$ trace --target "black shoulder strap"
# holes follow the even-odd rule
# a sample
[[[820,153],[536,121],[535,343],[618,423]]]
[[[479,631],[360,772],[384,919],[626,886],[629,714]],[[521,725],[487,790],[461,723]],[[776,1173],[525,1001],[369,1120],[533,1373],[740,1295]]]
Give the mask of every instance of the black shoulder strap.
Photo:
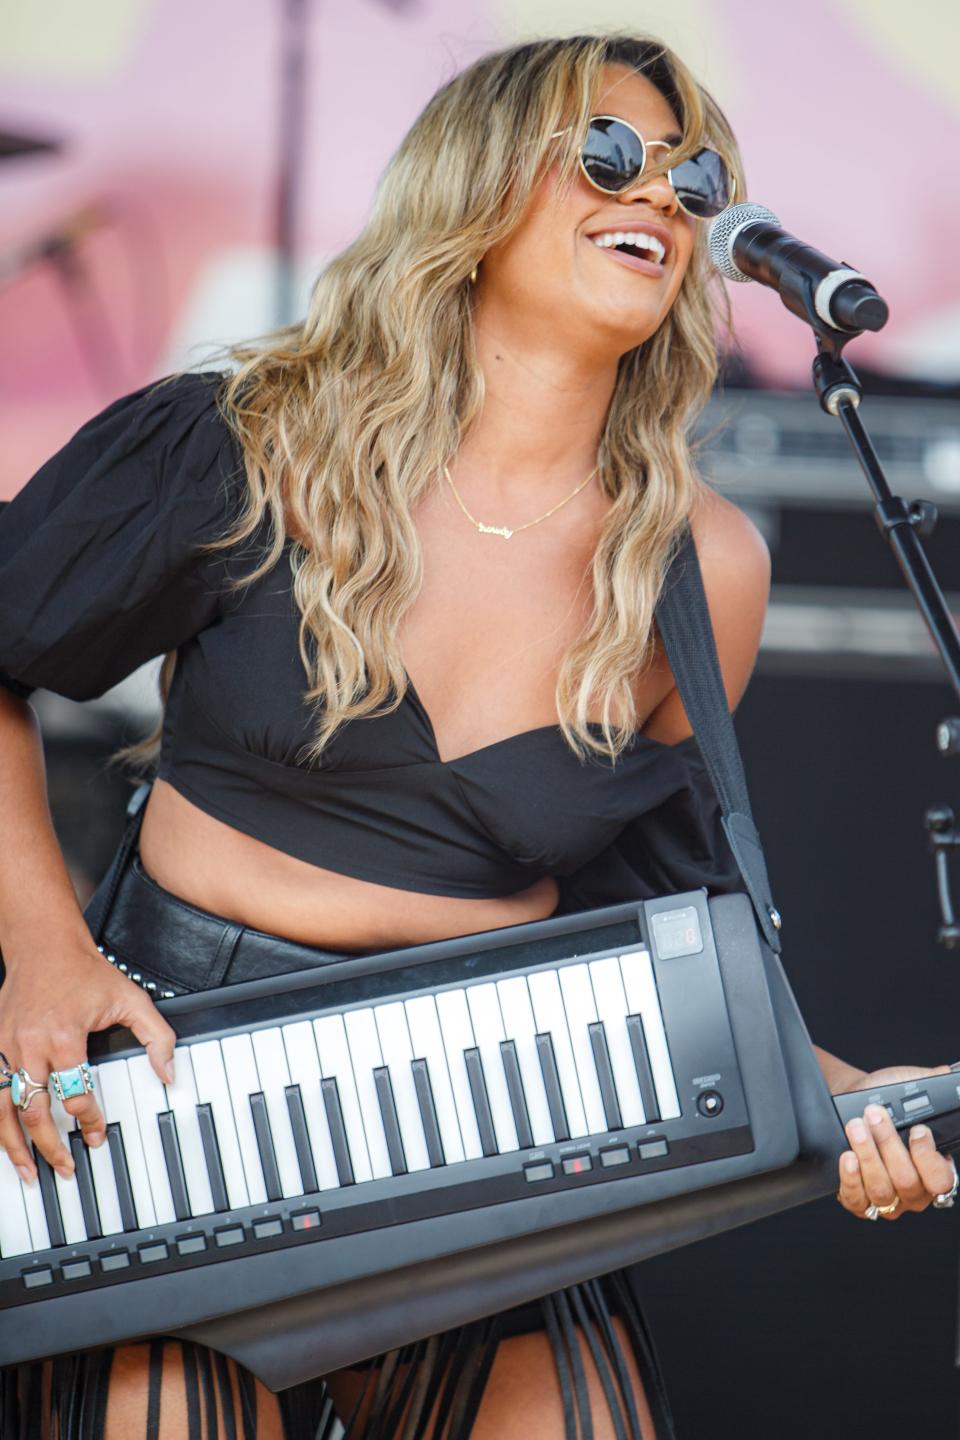
[[[744,769],[726,697],[693,536],[689,528],[669,570],[656,611],[656,619],[678,689],[721,805],[724,829],[753,904],[765,938],[775,954],[780,952],[780,916],[772,901],[763,849],[752,817]]]
[[[126,807],[127,821],[117,850],[107,871],[85,909],[85,919],[95,941],[102,944],[104,937],[104,931],[120,882],[129,863],[138,840],[145,803],[151,789],[151,782],[141,783],[131,796]]]

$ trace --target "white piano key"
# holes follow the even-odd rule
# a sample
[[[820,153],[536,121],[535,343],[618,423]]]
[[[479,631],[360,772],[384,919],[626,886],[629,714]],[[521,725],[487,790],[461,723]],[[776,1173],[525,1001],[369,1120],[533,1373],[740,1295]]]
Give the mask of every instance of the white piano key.
[[[260,1090],[260,1080],[249,1033],[225,1037],[220,1043],[249,1199],[251,1205],[266,1203],[267,1195],[249,1097]]]
[[[197,1116],[198,1097],[189,1047],[179,1046],[174,1050],[175,1082],[165,1087],[168,1100],[168,1107],[174,1115],[188,1197],[192,1215],[213,1214],[214,1205]]]
[[[264,1094],[282,1191],[285,1199],[304,1194],[285,1091],[291,1080],[282,1035],[278,1026],[252,1032],[254,1052],[261,1083],[260,1088]]]
[[[176,1218],[157,1120],[157,1116],[170,1108],[164,1086],[156,1075],[146,1055],[138,1055],[126,1061],[135,1108],[157,1224],[172,1223]]]
[[[88,1237],[75,1175],[66,1180],[54,1172],[66,1244],[73,1244],[85,1241]],[[70,1155],[69,1135],[76,1125],[74,1117],[67,1112],[59,1102],[53,1101],[51,1108],[51,1117]]]
[[[336,1166],[327,1117],[320,1088],[321,1072],[313,1028],[308,1020],[281,1027],[292,1083],[299,1086],[305,1115],[310,1144],[320,1190],[339,1188],[340,1183]]]
[[[34,1248],[23,1195],[23,1183],[7,1153],[0,1149],[0,1257],[6,1258],[32,1252]]]
[[[464,1051],[475,1046],[475,1040],[465,992],[459,989],[439,992],[436,997],[437,1011],[466,1159],[481,1158],[483,1153],[464,1057]]]
[[[96,1081],[101,1106],[107,1124],[118,1124],[123,1144],[134,1204],[141,1228],[150,1228],[157,1222],[154,1203],[131,1084],[131,1078],[125,1062],[121,1060],[102,1063],[96,1067]]]
[[[89,1154],[93,1186],[96,1198],[101,1231],[104,1236],[122,1233],[124,1229],[117,1190],[112,1156],[108,1142],[106,1140],[99,1146],[89,1148]]]
[[[21,1193],[31,1239],[31,1251],[38,1252],[50,1248],[50,1237],[38,1179],[28,1182],[21,1182]]]
[[[430,1083],[445,1159],[448,1164],[457,1163],[464,1159],[464,1147],[435,1001],[433,995],[422,995],[406,1001],[405,1007],[414,1058],[427,1060]],[[479,1153],[479,1135],[475,1142]]]
[[[396,1002],[373,1007],[384,1065],[388,1066],[407,1169],[411,1172],[429,1168],[429,1158],[411,1065],[414,1058],[403,1003]]]
[[[500,1043],[506,1040],[496,984],[489,982],[467,986],[466,994],[477,1045],[480,1052],[487,1092],[499,1151],[504,1154],[520,1148],[501,1056]]]
[[[603,1022],[618,1101],[624,1126],[643,1124],[646,1120],[626,1025],[628,1011],[619,963],[616,956],[588,963],[599,1020]]]
[[[551,1038],[571,1138],[586,1136],[589,1132],[557,971],[549,970],[531,973],[527,978],[538,1033],[548,1033]]]
[[[122,1233],[124,1229],[109,1143],[105,1140],[100,1146],[88,1148],[92,1178],[102,1234],[107,1235]],[[91,1073],[97,1099],[103,1112],[104,1108],[98,1067],[92,1066]]]
[[[598,1018],[588,969],[585,964],[562,966],[559,971],[560,984],[589,1131],[593,1134],[605,1133],[608,1128],[599,1085],[588,1028]]]
[[[661,1118],[665,1120],[679,1117],[681,1113],[650,955],[648,951],[642,950],[620,956],[620,965],[629,1013],[642,1015],[651,1069],[660,1105]]]
[[[372,1171],[374,1179],[390,1177],[392,1173],[373,1072],[373,1070],[383,1064],[374,1016],[371,1007],[345,1012],[344,1020]]]
[[[210,1105],[215,1129],[228,1201],[232,1209],[248,1205],[249,1199],[245,1174],[220,1044],[216,1041],[205,1041],[189,1046],[198,1101]]]
[[[355,1183],[372,1180],[373,1176],[351,1057],[343,1017],[338,1014],[319,1018],[313,1022],[322,1077],[336,1080],[340,1104]]]
[[[539,1146],[551,1143],[555,1140],[535,1039],[537,1031],[525,976],[519,976],[496,982],[506,1038],[514,1041],[534,1144]]]

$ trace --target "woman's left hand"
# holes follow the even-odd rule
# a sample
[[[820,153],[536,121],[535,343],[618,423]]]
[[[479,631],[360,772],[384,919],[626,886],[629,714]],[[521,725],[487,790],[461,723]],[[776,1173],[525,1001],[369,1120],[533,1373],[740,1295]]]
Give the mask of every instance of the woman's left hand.
[[[929,1127],[921,1124],[911,1127],[908,1144],[904,1144],[884,1105],[868,1104],[862,1118],[851,1119],[845,1126],[845,1133],[852,1148],[841,1155],[839,1164],[840,1184],[837,1199],[849,1212],[862,1220],[871,1204],[881,1208],[899,1201],[896,1208],[878,1218],[895,1220],[908,1211],[922,1212],[931,1204],[934,1196],[947,1193],[953,1187],[956,1171],[952,1159],[938,1152]],[[951,1066],[937,1067],[895,1066],[864,1074],[856,1088],[866,1090],[887,1084],[949,1073]]]

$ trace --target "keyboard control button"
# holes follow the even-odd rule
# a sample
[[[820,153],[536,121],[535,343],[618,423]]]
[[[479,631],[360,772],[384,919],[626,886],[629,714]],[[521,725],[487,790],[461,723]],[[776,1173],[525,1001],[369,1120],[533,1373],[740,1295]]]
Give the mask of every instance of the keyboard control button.
[[[615,1167],[629,1164],[631,1159],[629,1149],[625,1146],[616,1146],[604,1149],[599,1152],[601,1165],[605,1168]]]
[[[99,1262],[101,1270],[107,1273],[129,1268],[131,1261],[130,1253],[125,1249],[104,1253],[100,1258]]]
[[[168,1248],[165,1242],[157,1242],[144,1244],[139,1247],[139,1254],[141,1262],[145,1264],[162,1261],[168,1259]]]
[[[910,1115],[918,1111],[925,1109],[930,1108],[931,1104],[929,1097],[925,1092],[921,1094],[904,1098],[902,1103],[905,1115]]]
[[[640,1141],[638,1147],[641,1160],[664,1157],[670,1152],[667,1140],[658,1138],[647,1141]]]
[[[63,1263],[61,1269],[62,1278],[67,1281],[90,1277],[92,1270],[90,1260],[85,1257]]]
[[[554,1168],[551,1162],[537,1162],[524,1165],[524,1174],[526,1181],[530,1183],[549,1180],[554,1178]]]
[[[291,1223],[294,1231],[301,1231],[313,1229],[319,1227],[321,1223],[320,1213],[315,1208],[296,1213],[291,1216]]]
[[[245,1234],[242,1226],[233,1226],[214,1231],[217,1246],[223,1248],[243,1243],[245,1239]]]
[[[185,1256],[202,1252],[207,1249],[207,1240],[203,1234],[180,1236],[176,1241],[177,1250],[180,1255]]]
[[[722,1111],[724,1102],[721,1094],[714,1090],[705,1090],[698,1095],[696,1105],[699,1113],[707,1118],[711,1118],[717,1115]]]
[[[35,1269],[22,1271],[22,1278],[24,1286],[29,1289],[42,1287],[51,1284],[53,1280],[53,1271],[48,1266]]]
[[[583,1174],[593,1169],[592,1157],[588,1154],[564,1157],[562,1163],[563,1173],[569,1175]]]
[[[283,1220],[277,1216],[253,1221],[253,1234],[256,1239],[263,1239],[276,1237],[283,1234]]]

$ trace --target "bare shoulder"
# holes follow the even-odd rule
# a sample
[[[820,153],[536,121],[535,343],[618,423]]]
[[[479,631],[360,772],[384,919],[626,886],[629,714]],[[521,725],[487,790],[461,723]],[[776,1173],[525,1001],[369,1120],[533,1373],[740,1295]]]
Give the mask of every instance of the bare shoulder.
[[[750,517],[729,499],[706,487],[690,517],[690,526],[696,546],[714,635],[730,708],[735,709],[745,691],[756,662],[770,590],[771,564],[769,549],[763,535]],[[675,688],[649,717],[645,730],[652,738],[673,744],[692,733],[678,693]]]
[[[704,488],[700,501],[690,516],[690,526],[695,542],[717,644],[730,644],[732,631],[746,640],[748,631],[753,636],[755,657],[770,592],[771,562],[767,542],[753,520],[734,503],[714,490]]]

